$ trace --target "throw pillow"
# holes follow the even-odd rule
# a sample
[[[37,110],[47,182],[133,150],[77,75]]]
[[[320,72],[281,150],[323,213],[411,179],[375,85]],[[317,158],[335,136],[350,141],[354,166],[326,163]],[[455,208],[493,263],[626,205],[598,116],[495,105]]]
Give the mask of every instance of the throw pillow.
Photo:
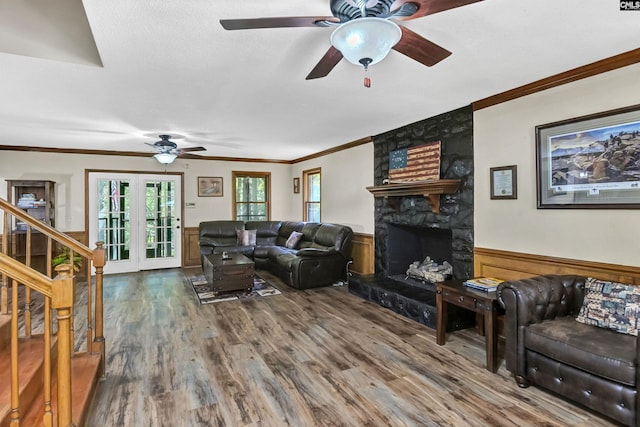
[[[237,238],[237,245],[242,246],[256,246],[256,240],[257,230],[236,230]]]
[[[303,235],[304,234],[296,231],[293,231],[290,235],[285,244],[286,247],[290,249],[295,249],[302,238]]]
[[[614,282],[604,281],[592,278],[588,278],[585,284],[585,294],[584,301],[576,320],[583,323],[614,330],[621,333],[637,336],[640,325],[639,319],[640,315],[640,286],[635,286]]]

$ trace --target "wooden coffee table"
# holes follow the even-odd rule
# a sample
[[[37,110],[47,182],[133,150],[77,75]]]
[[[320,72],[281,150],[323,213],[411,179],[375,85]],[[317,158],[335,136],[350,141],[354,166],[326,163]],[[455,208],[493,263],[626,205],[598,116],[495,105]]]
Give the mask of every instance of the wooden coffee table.
[[[228,258],[223,259],[222,254],[214,253],[215,254],[206,255],[203,262],[203,270],[205,277],[213,292],[251,291],[253,287],[254,281],[255,270],[253,261],[247,257],[239,253],[229,253]]]
[[[448,303],[470,310],[482,315],[481,319],[483,324],[479,328],[484,331],[486,343],[486,369],[496,373],[497,369],[497,345],[498,341],[497,318],[501,308],[497,300],[496,291],[489,292],[474,290],[465,286],[461,280],[452,280],[448,281],[436,283],[436,299],[437,321],[436,335],[438,345],[444,345],[446,337],[446,324]]]

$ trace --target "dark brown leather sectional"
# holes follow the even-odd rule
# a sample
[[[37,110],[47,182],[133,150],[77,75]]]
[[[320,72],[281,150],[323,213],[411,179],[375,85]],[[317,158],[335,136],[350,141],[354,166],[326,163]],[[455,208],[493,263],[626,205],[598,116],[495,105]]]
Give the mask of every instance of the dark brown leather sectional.
[[[279,276],[287,285],[300,289],[327,286],[346,279],[349,254],[353,233],[350,227],[342,225],[326,223],[313,223],[286,221],[229,221],[220,220],[199,223],[199,240],[201,256],[212,253],[231,252],[239,252],[254,260],[256,268],[268,270]],[[256,244],[243,246],[237,244],[237,230],[256,230]],[[303,233],[300,242],[293,248],[288,248],[284,245],[293,231]]]
[[[559,275],[547,275],[521,280],[502,283],[497,290],[499,301],[506,310],[505,325],[506,346],[505,355],[507,369],[514,374],[519,386],[526,387],[533,384],[552,391],[626,425],[637,426],[639,422],[637,413],[639,405],[638,385],[640,372],[638,368],[639,352],[638,337],[578,322],[575,320],[583,303],[586,278],[581,276]]]

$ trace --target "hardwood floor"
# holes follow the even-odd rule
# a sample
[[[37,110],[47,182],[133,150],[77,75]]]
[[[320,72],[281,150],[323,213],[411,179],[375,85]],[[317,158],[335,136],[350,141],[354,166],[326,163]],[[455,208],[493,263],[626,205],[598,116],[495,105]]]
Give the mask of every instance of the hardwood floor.
[[[283,291],[281,295],[204,305],[198,304],[185,275],[197,274],[198,269],[145,272],[128,275],[107,276],[105,280],[105,334],[107,341],[107,376],[99,385],[87,426],[474,426],[611,426],[610,422],[536,388],[519,389],[502,363],[496,375],[484,369],[484,341],[470,330],[448,334],[446,346],[436,346],[435,331],[349,294],[346,288],[326,288],[302,291],[291,289],[267,276]]]

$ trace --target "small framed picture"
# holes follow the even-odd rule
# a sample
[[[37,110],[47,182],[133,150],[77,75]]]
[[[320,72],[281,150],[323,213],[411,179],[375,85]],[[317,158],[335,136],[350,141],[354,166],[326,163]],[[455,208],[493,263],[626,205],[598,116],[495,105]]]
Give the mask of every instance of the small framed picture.
[[[492,200],[507,199],[517,199],[517,165],[512,165],[510,166],[496,167],[490,168],[490,182],[491,188],[490,197]]]
[[[300,179],[299,177],[295,177],[294,179],[293,177],[293,193],[297,194],[298,193],[300,192]]]
[[[198,177],[198,197],[223,197],[223,177]]]

